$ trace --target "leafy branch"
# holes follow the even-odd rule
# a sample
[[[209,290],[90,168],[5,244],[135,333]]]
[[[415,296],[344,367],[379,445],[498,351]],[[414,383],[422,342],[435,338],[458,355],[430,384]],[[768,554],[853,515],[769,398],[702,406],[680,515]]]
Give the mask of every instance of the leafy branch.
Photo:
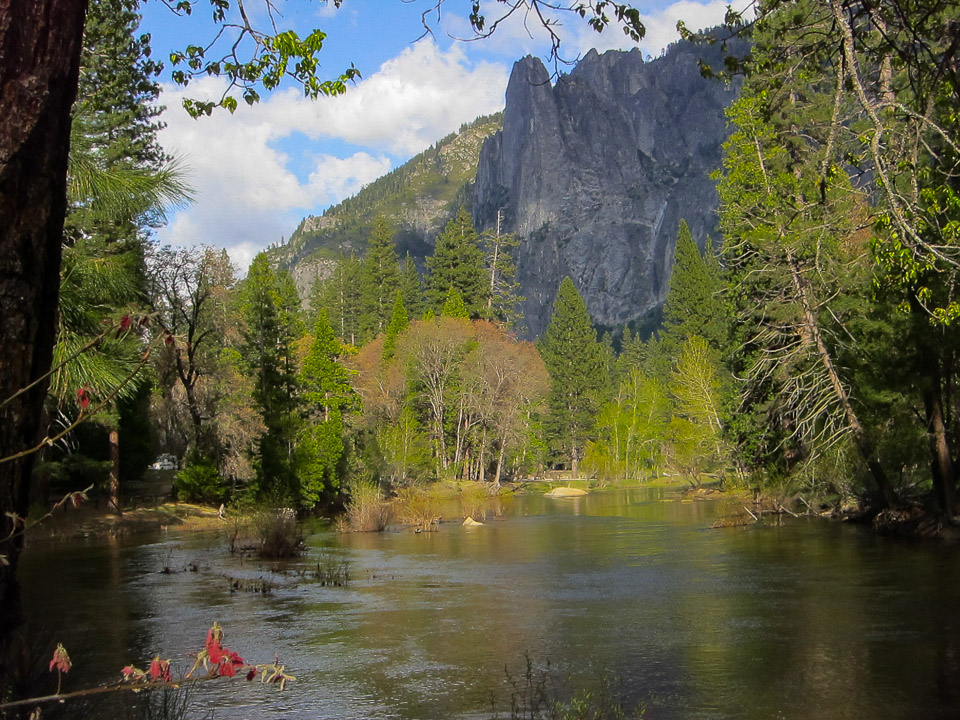
[[[210,115],[215,107],[222,107],[233,113],[238,106],[237,93],[250,106],[260,101],[259,87],[268,91],[276,89],[285,78],[302,87],[305,96],[312,98],[339,95],[347,91],[347,83],[361,77],[359,70],[352,65],[331,80],[321,80],[318,74],[320,67],[317,57],[327,36],[317,28],[302,38],[293,30],[279,31],[276,20],[279,13],[272,0],[263,1],[269,17],[269,30],[258,28],[251,22],[244,0],[208,0],[214,22],[218,27],[216,34],[206,45],[191,44],[182,49],[170,53],[169,58],[174,69],[170,77],[179,85],[185,87],[194,79],[207,76],[224,77],[229,81],[227,87],[216,102],[189,98],[183,99],[183,106],[192,117]],[[191,15],[199,0],[162,0],[177,15]],[[334,0],[338,8],[343,0]]]

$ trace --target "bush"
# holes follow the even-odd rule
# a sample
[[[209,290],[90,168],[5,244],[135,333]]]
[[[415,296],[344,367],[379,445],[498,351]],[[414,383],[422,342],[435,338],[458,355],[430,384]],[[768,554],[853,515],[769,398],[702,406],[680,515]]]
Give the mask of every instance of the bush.
[[[174,484],[179,498],[184,501],[217,504],[221,503],[226,499],[227,489],[215,465],[209,459],[187,464],[175,477]]]
[[[390,519],[390,505],[384,501],[382,493],[378,485],[372,482],[358,481],[352,484],[350,488],[350,497],[346,508],[348,525],[351,530],[362,532],[382,531],[388,526]]]
[[[396,513],[399,520],[406,525],[412,525],[417,532],[433,530],[439,519],[442,512],[442,505],[440,499],[435,492],[413,488],[407,488],[399,491],[396,503]]]
[[[254,525],[259,545],[259,554],[262,558],[273,559],[279,559],[292,557],[300,553],[302,546],[303,536],[294,510],[290,508],[280,508],[258,512],[254,518]]]

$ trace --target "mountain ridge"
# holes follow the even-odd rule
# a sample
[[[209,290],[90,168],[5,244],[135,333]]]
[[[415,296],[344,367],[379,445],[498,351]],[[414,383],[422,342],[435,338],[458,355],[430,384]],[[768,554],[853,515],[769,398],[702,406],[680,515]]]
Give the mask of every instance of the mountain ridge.
[[[481,231],[493,226],[500,210],[505,231],[518,234],[517,277],[526,300],[522,308],[530,336],[538,336],[546,327],[559,281],[571,275],[596,323],[613,328],[652,314],[665,298],[679,220],[685,219],[700,247],[716,226],[717,193],[709,172],[719,167],[727,132],[724,111],[736,96],[738,87],[702,78],[697,61],[718,62],[722,50],[680,41],[657,59],[646,63],[639,51],[588,52],[573,70],[550,85],[548,72],[539,59],[529,56],[516,62],[508,84],[503,129],[485,142],[479,162],[474,199],[474,221]]]
[[[495,226],[498,210],[502,215],[502,231],[515,233],[521,242],[515,253],[527,336],[536,337],[545,329],[559,282],[570,274],[597,325],[609,328],[655,320],[666,293],[679,221],[684,218],[700,248],[716,226],[717,192],[709,174],[720,166],[727,129],[724,111],[738,94],[738,87],[702,77],[697,63],[722,64],[722,48],[678,41],[655,60],[644,61],[640,51],[589,51],[571,71],[553,81],[540,59],[528,56],[514,63],[502,113],[478,118],[318,217],[305,218],[287,244],[270,249],[272,262],[290,269],[304,299],[317,279],[331,275],[338,258],[362,253],[375,216],[382,213],[396,229],[395,240],[400,257],[409,252],[421,269],[437,234],[462,205],[470,208],[479,232]]]
[[[469,206],[480,148],[484,139],[500,128],[502,118],[502,112],[478,118],[438,141],[400,166],[369,184],[355,195],[329,208],[322,215],[305,217],[286,243],[269,249],[268,254],[272,263],[291,271],[302,298],[307,298],[316,279],[330,276],[339,258],[362,253],[377,214],[385,216],[395,228],[398,254],[402,257],[408,252],[420,263],[432,250],[432,240],[463,204]]]

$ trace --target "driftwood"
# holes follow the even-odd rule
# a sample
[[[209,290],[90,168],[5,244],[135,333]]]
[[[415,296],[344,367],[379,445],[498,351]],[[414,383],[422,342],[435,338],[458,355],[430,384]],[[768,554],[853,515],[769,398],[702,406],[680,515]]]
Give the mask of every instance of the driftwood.
[[[785,507],[780,503],[778,503],[778,507],[779,507],[781,511],[785,512],[790,515],[794,517],[799,517],[799,515],[798,514],[791,511]]]

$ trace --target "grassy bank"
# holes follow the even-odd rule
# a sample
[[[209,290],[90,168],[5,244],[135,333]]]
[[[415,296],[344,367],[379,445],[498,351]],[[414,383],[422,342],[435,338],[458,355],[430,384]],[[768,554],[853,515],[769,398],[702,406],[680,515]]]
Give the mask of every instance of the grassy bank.
[[[170,529],[201,531],[217,530],[224,527],[224,520],[220,518],[217,509],[189,503],[167,502],[155,506],[130,509],[118,516],[109,513],[106,508],[89,505],[61,508],[51,516],[28,530],[27,539],[66,540],[93,537],[113,537],[160,531]]]

